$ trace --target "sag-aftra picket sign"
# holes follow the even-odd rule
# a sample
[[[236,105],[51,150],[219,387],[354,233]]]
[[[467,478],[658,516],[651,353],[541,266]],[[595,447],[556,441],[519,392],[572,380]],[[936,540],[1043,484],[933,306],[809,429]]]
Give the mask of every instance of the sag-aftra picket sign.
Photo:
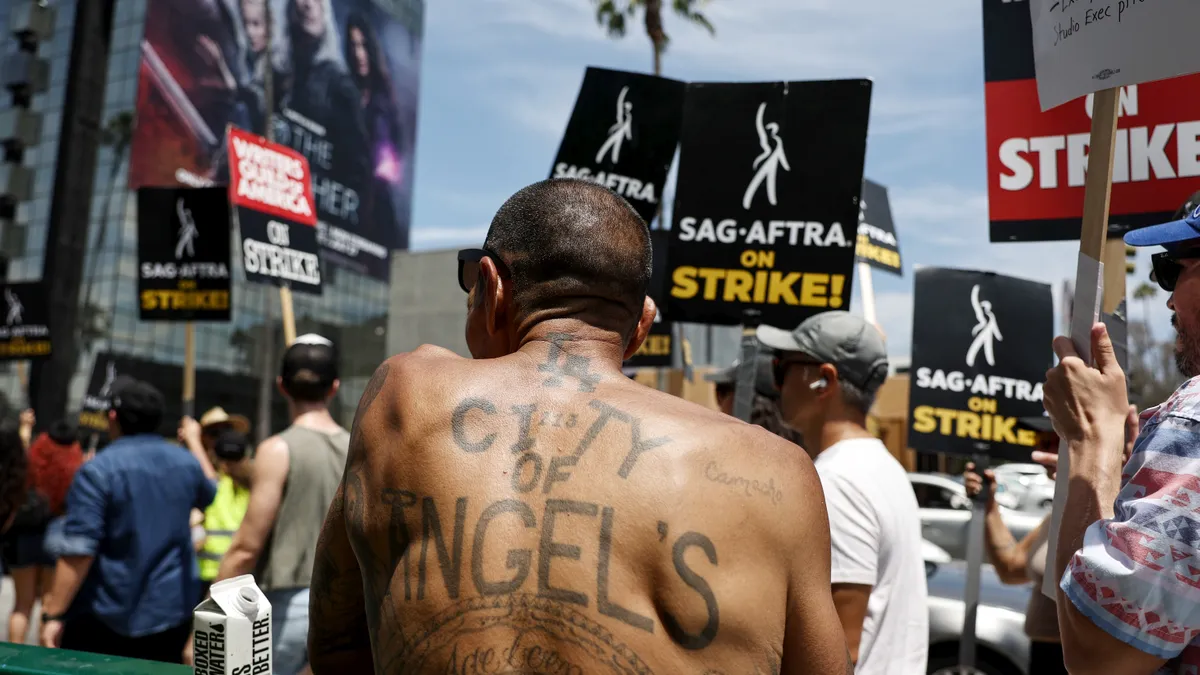
[[[671,320],[715,324],[742,324],[744,309],[758,309],[765,324],[791,327],[820,312],[849,306],[856,242],[871,91],[870,80],[689,85],[686,97],[672,238],[668,254],[667,315]]]
[[[196,188],[144,187],[138,189],[138,277],[139,317],[144,321],[229,321],[231,317],[232,295],[231,272],[231,225],[228,192],[224,187]]]
[[[550,178],[577,178],[600,184],[623,196],[647,223],[653,222],[661,207],[662,189],[679,140],[685,87],[683,82],[643,74],[588,67],[579,94],[550,174]]]
[[[921,268],[915,275],[908,446],[918,451],[967,455],[985,454],[1001,458],[1027,461],[1037,442],[1034,431],[1021,425],[1020,418],[1042,416],[1042,382],[1052,361],[1053,312],[1052,293],[1048,285],[986,272],[939,268]]]

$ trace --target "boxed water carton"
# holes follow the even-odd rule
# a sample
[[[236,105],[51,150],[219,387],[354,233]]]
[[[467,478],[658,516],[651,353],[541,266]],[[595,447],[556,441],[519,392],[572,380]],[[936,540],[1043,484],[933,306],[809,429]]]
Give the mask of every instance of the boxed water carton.
[[[255,583],[252,575],[244,575],[214,584],[211,588],[211,596],[194,609],[194,672],[198,675],[269,675],[273,672],[271,620],[271,604]]]

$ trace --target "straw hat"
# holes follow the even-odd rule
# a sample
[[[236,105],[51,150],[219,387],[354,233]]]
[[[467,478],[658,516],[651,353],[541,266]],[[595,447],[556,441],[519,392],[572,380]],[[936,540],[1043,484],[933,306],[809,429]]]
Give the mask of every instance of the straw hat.
[[[250,424],[248,419],[241,415],[229,415],[223,408],[218,406],[210,409],[203,414],[199,420],[200,428],[205,429],[211,426],[222,424],[227,424],[237,431],[244,434],[249,432],[250,428]]]

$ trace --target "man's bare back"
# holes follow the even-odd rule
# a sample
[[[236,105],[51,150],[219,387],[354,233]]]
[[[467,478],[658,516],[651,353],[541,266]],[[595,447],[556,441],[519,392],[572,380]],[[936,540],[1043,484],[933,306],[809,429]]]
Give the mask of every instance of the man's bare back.
[[[805,453],[760,429],[640,385],[617,373],[600,376],[589,357],[575,354],[570,335],[553,334],[502,360],[469,361],[434,347],[390,359],[378,370],[359,409],[346,475],[344,518],[366,591],[364,600],[377,673],[718,673],[843,672],[847,655],[830,596],[828,529],[819,483]],[[338,591],[313,584],[314,608]],[[333,628],[314,615],[312,632]],[[796,644],[785,644],[784,623]]]
[[[466,335],[473,361],[432,346],[394,357],[379,368],[358,405],[342,487],[331,506],[317,548],[311,592],[309,650],[317,675],[389,673],[585,675],[816,673],[849,672],[847,647],[831,596],[829,525],[816,472],[803,450],[760,429],[631,382],[619,368],[647,336],[658,310],[647,296],[652,258],[647,226],[624,199],[583,180],[538,183],[517,193],[498,211],[482,248],[459,252],[459,284],[468,293]]]

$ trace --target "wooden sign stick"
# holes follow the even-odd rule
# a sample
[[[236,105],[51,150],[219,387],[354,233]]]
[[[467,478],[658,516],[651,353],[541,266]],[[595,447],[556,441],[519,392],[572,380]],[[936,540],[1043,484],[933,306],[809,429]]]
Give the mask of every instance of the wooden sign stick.
[[[189,321],[184,324],[185,334],[185,359],[183,376],[182,401],[182,413],[188,417],[195,417],[195,324]]]
[[[296,341],[296,329],[292,293],[290,287],[286,286],[281,286],[279,290],[282,312],[282,317],[285,341],[285,346],[290,346]]]
[[[1095,93],[1094,100],[1079,257],[1074,295],[1074,312],[1070,336],[1078,353],[1088,363],[1092,363],[1090,339],[1091,327],[1099,320],[1103,286],[1103,259],[1107,234],[1120,89],[1112,88]],[[1067,495],[1069,478],[1069,459],[1066,441],[1061,440],[1059,449],[1056,482],[1046,561],[1052,571],[1056,569],[1057,539]],[[1046,573],[1041,592],[1055,600],[1060,579],[1055,573]]]

